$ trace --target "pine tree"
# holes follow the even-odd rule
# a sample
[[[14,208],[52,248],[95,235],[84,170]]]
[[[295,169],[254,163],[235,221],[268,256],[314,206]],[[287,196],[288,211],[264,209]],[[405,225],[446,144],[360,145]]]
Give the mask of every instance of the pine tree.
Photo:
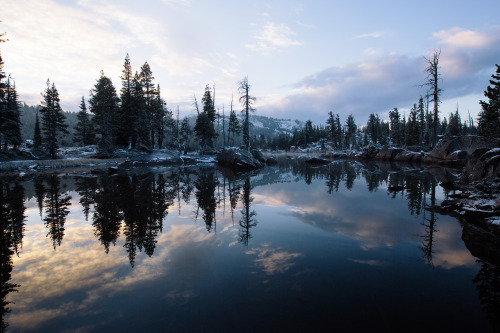
[[[397,108],[395,108],[391,111],[389,111],[390,125],[391,137],[393,145],[400,146],[401,146],[402,142],[401,141],[401,133],[402,135],[401,129],[400,116],[399,112]]]
[[[149,141],[151,144],[151,148],[153,148],[156,140],[156,134],[154,124],[156,106],[155,97],[156,93],[155,86],[153,82],[154,78],[151,70],[149,65],[146,61],[141,68],[140,76],[140,80],[142,87],[144,96],[145,108],[147,119],[147,126],[141,130],[149,132]]]
[[[42,138],[39,120],[39,115],[37,111],[36,116],[33,139],[33,144],[32,151],[37,154],[41,153],[42,143]]]
[[[82,95],[82,98],[80,106],[80,110],[77,115],[78,122],[75,127],[75,132],[73,141],[77,143],[81,143],[83,147],[84,146],[90,145],[94,143],[94,135],[87,110],[84,97]]]
[[[488,140],[500,138],[500,66],[496,64],[496,73],[491,76],[490,84],[484,92],[484,96],[488,98],[488,101],[480,101],[482,109],[479,114],[478,121],[479,133],[484,136]]]
[[[153,112],[152,113],[152,118],[153,120],[152,125],[153,129],[156,134],[157,145],[160,150],[163,146],[163,143],[165,139],[166,135],[165,133],[167,125],[167,114],[168,110],[166,108],[166,103],[161,96],[160,90],[160,86],[157,85],[155,97],[152,107]],[[170,114],[172,113],[170,110]]]
[[[180,139],[184,154],[186,154],[189,150],[189,145],[191,134],[191,129],[188,118],[184,118],[182,121],[180,132]]]
[[[216,118],[216,114],[214,106],[214,103],[211,94],[210,88],[208,84],[207,84],[205,88],[205,91],[201,101],[203,106],[203,112],[205,112],[212,123],[214,122]]]
[[[121,102],[119,110],[118,125],[118,130],[116,134],[116,139],[115,141],[117,145],[133,147],[137,139],[137,111],[135,108],[135,102],[133,98],[134,81],[134,77],[128,53],[126,54],[121,77],[122,87],[120,90],[120,98]]]
[[[239,134],[241,130],[238,119],[234,110],[233,109],[230,113],[229,123],[228,128],[228,135],[230,136],[232,132],[232,143],[230,144],[234,145],[234,140],[235,134]]]
[[[0,52],[0,149],[2,144],[6,139],[4,132],[4,125],[7,121],[7,100],[6,98],[7,84],[5,81],[6,76],[3,70],[3,62],[2,57]],[[4,41],[1,38],[0,41]]]
[[[408,146],[418,145],[420,139],[418,113],[418,109],[417,105],[414,104],[413,108],[411,109],[407,125],[407,129],[406,144]]]
[[[425,140],[425,135],[427,128],[427,126],[425,116],[425,111],[423,97],[420,97],[418,104],[417,110],[418,122],[419,140],[418,144],[424,144]]]
[[[249,151],[250,149],[250,142],[249,119],[249,113],[256,111],[253,107],[254,102],[255,104],[256,98],[250,95],[249,91],[251,87],[248,82],[248,78],[246,77],[241,81],[239,83],[239,87],[238,89],[240,93],[240,98],[239,100],[243,107],[242,112],[244,116],[243,131],[243,140],[245,145],[245,149]]]
[[[439,115],[438,106],[440,102],[440,97],[442,90],[439,86],[439,81],[440,77],[439,70],[439,60],[440,52],[434,51],[432,58],[425,58],[428,65],[426,69],[427,75],[428,73],[426,85],[429,86],[431,90],[431,97],[430,101],[434,103],[433,111],[432,116],[432,146],[435,146],[437,142],[438,129],[439,123]]]
[[[200,150],[203,155],[207,150],[207,148],[213,147],[213,142],[212,140],[215,136],[215,131],[212,123],[209,117],[205,112],[201,112],[198,116],[195,124],[194,131],[197,137],[200,144]]]
[[[7,145],[9,144],[13,146],[13,149],[17,149],[17,147],[21,144],[22,140],[21,133],[21,112],[16,89],[9,76],[6,86],[6,90],[4,114],[1,125],[1,132],[4,138],[3,140],[4,144],[4,149],[7,149]]]
[[[352,148],[354,147],[355,143],[355,137],[357,129],[357,126],[355,122],[354,118],[352,114],[350,114],[347,119],[346,121],[345,140],[347,148],[353,149]]]
[[[113,85],[111,79],[105,76],[102,70],[101,74],[94,87],[91,92],[91,97],[89,101],[90,107],[90,111],[94,114],[93,121],[95,125],[96,131],[99,136],[99,152],[102,157],[109,157],[113,153],[114,145],[114,133],[116,133],[117,123],[116,117],[118,109],[119,98]]]
[[[68,134],[67,127],[65,123],[65,116],[60,105],[59,94],[53,82],[51,86],[49,79],[47,81],[47,87],[43,95],[42,107],[40,111],[42,117],[41,121],[42,127],[42,132],[44,147],[50,158],[54,159],[57,158],[57,149],[59,148],[58,137],[61,134]]]
[[[150,124],[147,113],[146,109],[146,105],[143,88],[140,77],[140,74],[136,72],[133,80],[131,93],[132,95],[132,109],[135,110],[134,115],[135,126],[132,129],[132,147],[140,149],[144,149],[149,150],[151,146],[150,136],[150,132],[149,128]]]

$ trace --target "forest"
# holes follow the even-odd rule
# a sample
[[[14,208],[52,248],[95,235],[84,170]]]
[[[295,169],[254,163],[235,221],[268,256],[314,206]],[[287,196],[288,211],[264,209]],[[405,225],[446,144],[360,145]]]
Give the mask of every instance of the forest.
[[[251,121],[256,99],[251,93],[251,86],[245,76],[238,84],[238,102],[231,100],[229,110],[216,108],[216,94],[215,83],[206,85],[200,101],[194,93],[192,104],[197,116],[180,119],[179,110],[171,110],[162,96],[160,86],[155,83],[152,70],[146,61],[138,71],[133,71],[128,53],[125,58],[120,79],[121,88],[117,90],[109,77],[102,71],[88,97],[82,96],[78,112],[64,112],[60,104],[60,95],[54,82],[47,80],[40,106],[29,106],[20,102],[15,83],[4,71],[0,53],[0,146],[3,151],[16,151],[21,147],[28,146],[36,158],[58,158],[57,150],[62,146],[80,146],[97,145],[100,158],[111,157],[116,149],[125,149],[150,152],[154,149],[173,149],[185,154],[193,151],[203,154],[212,154],[224,146],[243,146],[247,149],[253,147],[269,150],[292,150],[319,143],[324,149],[326,141],[334,150],[358,150],[369,145],[389,145],[399,147],[414,147],[425,150],[436,146],[438,139],[463,135],[482,135],[489,141],[499,139],[500,111],[500,67],[496,64],[496,71],[484,93],[487,100],[479,102],[482,108],[476,120],[471,117],[462,118],[458,109],[446,115],[439,108],[442,93],[439,60],[440,52],[435,51],[432,57],[424,58],[427,63],[427,76],[422,85],[428,88],[425,96],[419,96],[408,114],[401,113],[396,106],[388,112],[388,119],[384,119],[376,113],[371,113],[366,124],[358,124],[352,114],[343,119],[331,111],[325,114],[325,124],[313,124],[311,120],[287,130],[280,128],[265,132]]]

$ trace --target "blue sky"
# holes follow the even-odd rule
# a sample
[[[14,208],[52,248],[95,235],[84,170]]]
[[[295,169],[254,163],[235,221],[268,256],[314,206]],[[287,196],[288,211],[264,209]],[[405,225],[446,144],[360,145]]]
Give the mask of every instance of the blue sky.
[[[4,68],[15,80],[21,99],[30,105],[39,103],[48,78],[57,85],[64,110],[77,111],[81,96],[88,98],[101,70],[112,79],[117,90],[121,88],[120,76],[125,56],[129,54],[135,72],[147,60],[169,108],[176,110],[178,105],[182,116],[196,113],[191,106],[194,94],[201,100],[205,85],[216,83],[216,108],[228,110],[233,93],[237,109],[237,83],[246,75],[252,87],[251,92],[257,99],[257,114],[283,118],[310,120],[317,124],[325,122],[329,111],[340,114],[342,120],[352,113],[359,124],[365,124],[370,113],[379,113],[383,119],[394,106],[406,113],[425,91],[420,85],[425,82],[425,57],[431,56],[434,50],[441,50],[440,62],[443,116],[458,108],[463,117],[476,116],[480,109],[479,102],[500,58],[500,0],[459,1],[402,1],[392,0],[370,1],[243,1],[161,0],[136,1],[102,0],[57,1],[53,0],[17,0],[3,2],[0,17],[0,31],[7,31],[8,42],[1,45]]]

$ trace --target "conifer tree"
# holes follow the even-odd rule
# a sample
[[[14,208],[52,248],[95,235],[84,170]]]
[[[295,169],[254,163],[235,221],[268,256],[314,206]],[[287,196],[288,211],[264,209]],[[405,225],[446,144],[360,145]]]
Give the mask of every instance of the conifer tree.
[[[132,129],[132,147],[136,148],[145,149],[143,148],[150,149],[151,144],[150,139],[149,122],[147,113],[145,100],[143,88],[141,81],[140,74],[136,72],[133,81],[131,95],[132,93],[132,109],[136,111],[134,111],[134,116],[133,121],[135,122],[135,126]]]
[[[203,112],[205,112],[212,123],[214,122],[216,118],[216,114],[214,106],[214,103],[211,94],[210,88],[208,84],[207,84],[205,88],[205,91],[201,101],[202,101],[203,108]]]
[[[357,129],[357,126],[355,122],[354,118],[352,114],[350,114],[347,119],[346,122],[345,140],[347,148],[351,148],[355,146],[355,137]]]
[[[3,112],[4,114],[1,125],[1,132],[3,136],[4,149],[7,149],[7,145],[9,144],[13,146],[13,149],[17,149],[17,147],[21,144],[22,140],[21,131],[21,112],[16,89],[9,76],[6,85],[5,107]]]
[[[116,136],[116,143],[117,145],[133,147],[136,141],[137,121],[137,111],[134,107],[135,102],[133,99],[134,77],[128,53],[126,54],[121,77],[122,87],[120,91],[120,98],[121,102],[119,110],[118,125],[118,130]]]
[[[155,116],[155,110],[157,110],[155,102],[155,96],[157,92],[155,90],[155,86],[153,82],[154,78],[149,64],[146,61],[141,68],[140,77],[140,81],[142,86],[144,97],[145,108],[147,119],[146,127],[145,127],[140,130],[149,132],[149,141],[153,149],[156,139],[156,129],[153,124]]]
[[[7,120],[7,102],[6,97],[7,85],[5,81],[6,76],[3,70],[3,63],[2,57],[0,52],[0,149],[2,145],[2,144],[6,138],[5,137],[4,133],[3,124],[5,124]],[[4,41],[1,38],[0,41]],[[2,36],[1,34],[0,37]]]
[[[33,140],[33,144],[32,151],[35,153],[39,153],[41,152],[42,144],[42,138],[39,120],[39,115],[37,111],[36,115],[34,131]]]
[[[47,82],[47,87],[43,94],[42,108],[40,109],[43,141],[45,150],[49,157],[53,159],[57,158],[57,149],[59,148],[58,137],[61,134],[68,134],[67,127],[65,123],[65,116],[60,105],[59,94],[53,82],[51,86],[49,79]]]
[[[240,98],[239,100],[243,107],[242,112],[244,116],[243,129],[243,139],[245,146],[245,148],[248,152],[250,149],[250,142],[249,119],[249,113],[255,111],[255,108],[253,106],[256,100],[256,98],[250,95],[249,91],[251,87],[248,82],[248,78],[246,77],[241,81],[239,83],[239,87],[238,89],[240,93]]]
[[[94,115],[93,120],[97,133],[99,136],[99,152],[102,157],[109,157],[113,153],[114,145],[114,134],[116,131],[117,123],[116,118],[118,107],[119,98],[113,85],[111,79],[105,76],[102,70],[100,77],[97,81],[94,88],[91,92],[91,97],[89,101],[90,106],[90,110]]]
[[[201,112],[198,116],[196,120],[196,125],[195,123],[194,131],[197,137],[200,144],[200,150],[203,155],[207,150],[207,148],[213,148],[213,143],[212,139],[216,136],[213,124],[210,120],[209,116],[205,112]]]
[[[439,123],[439,115],[438,106],[440,102],[440,97],[442,90],[439,86],[439,81],[440,77],[439,70],[439,57],[441,52],[434,51],[432,58],[425,58],[428,65],[426,69],[427,74],[427,81],[425,85],[429,86],[431,91],[430,100],[434,104],[432,116],[432,146],[435,146],[437,142],[438,129]]]
[[[191,136],[191,129],[188,118],[184,118],[182,121],[180,132],[180,139],[181,145],[183,149],[184,155],[185,153],[186,155],[189,150],[189,144]]]
[[[484,92],[484,95],[489,101],[480,101],[482,109],[479,114],[478,121],[479,133],[484,136],[488,140],[500,138],[500,67],[497,63],[496,68],[496,73],[491,76],[490,84]]]
[[[75,127],[74,142],[80,143],[84,146],[90,145],[94,143],[94,132],[90,123],[89,114],[88,114],[84,97],[82,95],[80,106],[80,110],[77,115],[78,122]]]
[[[239,123],[238,118],[234,110],[233,109],[230,113],[228,129],[228,136],[231,136],[231,132],[232,134],[232,143],[230,144],[234,145],[234,141],[235,135],[239,134],[241,130]]]

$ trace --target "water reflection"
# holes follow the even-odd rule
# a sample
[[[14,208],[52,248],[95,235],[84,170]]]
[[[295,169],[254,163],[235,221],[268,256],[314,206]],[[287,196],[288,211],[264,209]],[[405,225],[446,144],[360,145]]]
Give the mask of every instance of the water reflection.
[[[12,256],[15,254],[19,255],[22,247],[22,243],[24,228],[24,213],[25,209],[24,202],[24,189],[17,180],[0,179],[0,223],[1,227],[0,240],[0,296],[2,305],[0,309],[1,315],[0,331],[5,331],[9,324],[4,320],[5,314],[10,312],[9,304],[12,303],[6,299],[8,294],[17,290],[21,285],[10,282],[13,263]]]
[[[25,224],[25,187],[32,193],[52,248],[61,253],[58,258],[70,266],[78,258],[69,248],[74,235],[66,235],[69,220],[82,226],[81,231],[89,229],[98,243],[94,246],[91,239],[80,236],[79,244],[86,247],[87,268],[81,262],[67,278],[72,280],[58,286],[58,291],[44,293],[20,303],[18,314],[10,317],[17,325],[24,320],[22,310],[32,305],[41,307],[32,311],[40,321],[31,320],[33,327],[63,313],[85,309],[84,304],[101,303],[102,294],[112,295],[146,279],[151,280],[168,275],[170,289],[165,290],[165,296],[174,306],[183,306],[208,291],[200,289],[213,273],[214,252],[224,253],[219,260],[225,261],[230,255],[217,247],[231,248],[240,243],[251,265],[250,274],[263,274],[262,283],[267,284],[279,276],[307,276],[323,253],[308,252],[309,243],[302,244],[302,233],[326,232],[342,245],[327,255],[334,256],[351,242],[355,242],[361,251],[350,246],[344,258],[351,264],[387,271],[394,264],[384,253],[385,249],[403,248],[410,261],[422,256],[426,264],[450,270],[459,267],[475,267],[475,260],[454,245],[461,243],[459,235],[451,232],[446,219],[438,221],[437,214],[425,208],[436,205],[451,192],[436,185],[451,175],[446,170],[400,169],[392,165],[337,162],[321,167],[311,167],[298,159],[280,159],[278,168],[267,168],[259,173],[236,176],[212,167],[196,169],[172,169],[154,172],[144,171],[127,174],[34,175],[24,180],[17,178],[2,178],[0,195],[2,232],[1,270],[2,296],[2,330],[8,326],[4,320],[9,309],[9,293],[19,289],[27,292],[37,285],[28,273],[29,262],[37,262],[37,272],[42,273],[48,269],[48,253],[35,257],[30,251],[24,263],[21,253]],[[481,267],[474,281],[483,308],[493,326],[498,328],[499,288],[497,268],[480,260]],[[51,316],[43,318],[44,298],[69,291],[86,293],[80,307],[70,302],[51,312]],[[11,281],[13,254],[18,254],[25,273],[22,287]],[[245,272],[243,261],[225,267],[225,274],[234,275],[232,265]],[[287,234],[291,241],[280,244],[280,236],[272,236],[280,223],[278,233]],[[387,200],[381,205],[383,194],[395,203],[404,200],[405,204],[388,207]],[[414,242],[419,246],[421,252],[415,255],[405,244]],[[93,290],[80,291],[80,278],[86,281],[85,287]],[[302,221],[302,226],[294,229],[289,226],[294,221]],[[129,271],[120,266],[121,258],[128,263]],[[107,257],[100,257],[95,253],[98,247]],[[76,223],[70,214],[83,216]],[[36,230],[36,221],[30,221],[30,228]],[[49,265],[58,265],[55,255]],[[38,239],[29,243],[33,246],[41,243]],[[143,252],[151,261],[139,258]],[[335,242],[329,240],[327,248],[333,247]],[[293,287],[300,290],[298,279]],[[369,257],[377,251],[380,257]],[[418,235],[416,243],[411,235]],[[167,267],[176,267],[167,273]]]

